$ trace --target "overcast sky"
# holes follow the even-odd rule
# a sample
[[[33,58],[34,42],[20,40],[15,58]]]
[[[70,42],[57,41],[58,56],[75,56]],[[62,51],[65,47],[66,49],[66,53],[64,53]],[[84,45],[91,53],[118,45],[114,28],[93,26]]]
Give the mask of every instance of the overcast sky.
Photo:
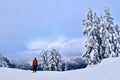
[[[115,23],[119,24],[120,20],[120,9],[119,11],[120,5],[120,0],[0,0],[0,53],[5,56],[10,58],[21,57],[19,58],[26,57],[33,57],[37,55],[43,50],[53,48],[57,48],[60,53],[64,56],[70,57],[73,56],[80,56],[85,50],[84,44],[86,39],[82,32],[84,27],[83,28],[82,24],[81,20],[85,18],[89,7],[94,11],[92,12],[97,12],[97,15],[101,16],[103,14],[105,7],[109,7],[112,15],[115,19]]]

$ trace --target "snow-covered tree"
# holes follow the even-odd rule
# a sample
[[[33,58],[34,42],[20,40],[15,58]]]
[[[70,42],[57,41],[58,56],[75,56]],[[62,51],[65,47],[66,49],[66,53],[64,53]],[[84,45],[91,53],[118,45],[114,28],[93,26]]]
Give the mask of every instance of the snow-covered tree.
[[[50,51],[48,64],[49,70],[55,71],[59,71],[63,69],[61,69],[62,62],[60,53],[55,49],[53,49]]]
[[[89,9],[87,16],[88,17],[84,20],[83,21],[83,25],[85,25],[85,28],[83,32],[87,37],[86,45],[85,45],[87,49],[87,51],[83,54],[83,58],[85,58],[87,60],[88,64],[95,64],[99,62],[101,62],[101,60],[105,58],[110,56],[112,53],[112,57],[114,53],[114,56],[118,56],[118,53],[120,53],[120,38],[119,34],[120,36],[120,31],[118,25],[114,25],[113,20],[113,19],[110,14],[109,11],[109,9],[107,9],[105,10],[105,14],[104,19],[102,16],[100,17],[97,16],[95,12],[93,17],[93,14],[91,9]],[[104,20],[105,18],[106,20],[106,21]]]
[[[104,17],[106,21],[105,20],[105,25],[108,32],[108,36],[107,34],[109,40],[110,50],[110,54],[113,56],[117,56],[115,57],[119,56],[120,50],[120,36],[119,32],[120,34],[119,26],[118,25],[114,25],[114,21],[113,23],[114,18],[112,17],[111,16],[110,11],[109,13],[109,8],[106,8],[104,12],[105,12],[105,16]]]
[[[68,69],[68,65],[69,64],[65,63],[65,71],[69,70]]]
[[[84,35],[88,36],[87,37],[86,45],[87,49],[86,53],[82,56],[85,57],[89,63],[89,64],[93,63],[93,60],[95,64],[96,62],[94,61],[99,61],[100,60],[100,56],[98,55],[100,55],[100,51],[101,39],[99,33],[100,33],[99,29],[100,30],[99,26],[100,20],[96,15],[96,14],[95,12],[94,17],[93,19],[93,14],[91,9],[90,8],[87,15],[87,19],[85,20],[83,20],[83,26],[84,24],[86,28],[84,30]]]
[[[58,71],[62,70],[62,61],[60,53],[55,49],[50,50],[42,51],[40,54],[40,63],[43,70],[47,70]]]
[[[84,35],[88,36],[87,39],[89,41],[87,41],[85,46],[88,48],[87,52],[82,56],[84,57],[88,57],[89,58],[91,56],[88,56],[91,52],[93,48],[93,43],[94,45],[93,41],[94,43],[92,36],[90,36],[90,32],[92,27],[93,21],[93,15],[92,17],[93,14],[91,9],[89,9],[89,11],[87,15],[87,19],[83,20],[83,25],[85,25],[85,28],[83,32],[84,32]],[[91,44],[86,44],[89,43]]]
[[[43,70],[48,70],[48,50],[44,51],[42,51],[40,55],[40,62]]]

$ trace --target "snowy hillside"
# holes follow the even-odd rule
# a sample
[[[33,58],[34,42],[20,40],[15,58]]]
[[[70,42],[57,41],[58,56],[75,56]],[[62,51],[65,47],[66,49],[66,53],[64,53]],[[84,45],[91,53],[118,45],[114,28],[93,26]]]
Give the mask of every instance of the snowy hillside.
[[[50,71],[40,71],[36,73],[32,73],[32,71],[21,70],[17,69],[3,68],[1,66],[0,71],[0,80],[120,80],[120,57],[116,58],[114,58],[104,59],[100,64],[93,66],[88,66],[87,68],[83,69],[70,71],[60,72],[52,71],[54,72]]]
[[[10,63],[10,61],[5,57],[0,54],[0,67],[4,67],[15,68],[15,64]]]
[[[10,63],[8,59],[4,57],[0,54],[0,67],[10,67],[11,64]]]
[[[86,60],[84,60],[79,57],[75,57],[71,58],[64,58],[63,61],[63,66],[65,69],[66,70],[72,70],[84,68],[88,65],[87,64],[85,61]]]

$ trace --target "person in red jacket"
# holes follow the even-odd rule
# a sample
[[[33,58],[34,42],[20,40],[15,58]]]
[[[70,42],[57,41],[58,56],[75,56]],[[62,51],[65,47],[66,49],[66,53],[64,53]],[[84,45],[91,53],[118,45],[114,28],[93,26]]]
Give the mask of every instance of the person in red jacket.
[[[32,66],[33,66],[33,72],[36,72],[38,64],[38,60],[35,58],[34,58]]]

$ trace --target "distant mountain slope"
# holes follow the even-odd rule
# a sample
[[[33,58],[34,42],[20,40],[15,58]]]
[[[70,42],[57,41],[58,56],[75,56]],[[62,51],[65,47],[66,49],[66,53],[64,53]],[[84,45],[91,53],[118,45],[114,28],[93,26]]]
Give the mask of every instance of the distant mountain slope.
[[[0,67],[12,67],[10,68],[15,67],[15,65],[10,63],[9,60],[1,55],[0,56]]]
[[[60,72],[54,71],[39,71],[35,73],[32,73],[32,71],[26,70],[28,71],[24,70],[14,69],[4,68],[0,68],[0,80],[120,80],[120,57],[116,57],[118,58],[110,58],[102,60],[102,62],[100,64],[92,66],[88,66],[87,68],[77,70],[67,71]]]
[[[85,68],[87,65],[85,61],[78,57],[73,58],[65,59],[64,58],[63,62],[64,60],[63,67],[67,69],[65,70],[71,70],[78,69]]]

